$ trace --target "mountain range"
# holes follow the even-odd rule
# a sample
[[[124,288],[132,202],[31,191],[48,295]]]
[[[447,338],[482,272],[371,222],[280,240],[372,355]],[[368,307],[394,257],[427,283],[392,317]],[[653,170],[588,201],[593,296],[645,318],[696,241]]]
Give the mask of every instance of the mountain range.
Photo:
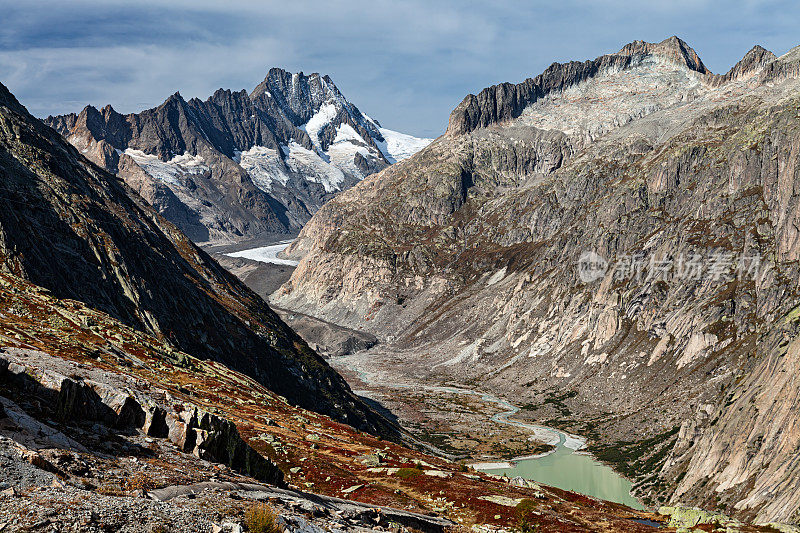
[[[800,358],[798,270],[799,247],[800,47],[780,57],[756,45],[725,75],[712,74],[689,44],[674,36],[660,43],[632,42],[618,52],[582,62],[555,63],[535,78],[492,86],[465,98],[451,113],[446,133],[414,156],[375,174],[331,200],[316,213],[286,253],[301,261],[290,280],[270,298],[278,306],[376,335],[393,358],[397,375],[415,375],[433,382],[468,383],[504,395],[525,407],[520,415],[587,436],[593,453],[635,480],[635,491],[647,503],[665,502],[698,505],[758,521],[797,520],[800,440],[796,378]]]
[[[127,326],[146,333],[200,359],[220,362],[249,376],[296,405],[312,409],[372,431],[391,433],[390,425],[353,395],[346,383],[271,310],[265,302],[193,244],[182,232],[155,212],[119,178],[93,165],[52,129],[30,115],[4,86],[0,86],[0,188],[4,208],[0,212],[0,270],[46,289],[56,298],[79,301],[111,316]]]
[[[266,523],[287,531],[420,531],[439,533],[490,523],[496,528],[514,528],[516,517],[507,507],[525,501],[543,509],[535,512],[537,524],[551,531],[652,531],[647,520],[669,518],[526,481],[489,475],[397,443],[408,435],[371,407],[259,298],[160,215],[120,178],[92,163],[55,131],[35,118],[0,84],[0,442],[0,529],[10,531],[53,530],[142,532],[187,531],[263,531]]]
[[[252,93],[219,90],[206,101],[174,95],[158,108],[124,116],[107,107],[38,121],[0,84],[0,466],[0,530],[73,524],[90,531],[152,529],[235,531],[264,500],[280,510],[279,525],[289,531],[382,529],[396,531],[651,531],[665,525],[681,530],[796,531],[800,516],[800,396],[796,382],[800,355],[800,46],[780,57],[757,45],[725,74],[713,74],[688,44],[675,36],[658,43],[634,41],[617,52],[583,62],[555,63],[535,78],[492,86],[467,97],[452,111],[445,134],[431,142],[388,131],[344,99],[328,77],[273,70]],[[344,379],[257,295],[195,244],[230,243],[301,232],[284,254],[300,264],[269,300],[293,320],[338,333],[360,330],[363,361],[385,364],[373,374],[386,382],[399,375],[410,399],[434,391],[455,396],[453,418],[474,414],[470,393],[521,409],[490,414],[475,435],[512,416],[584,436],[593,455],[634,482],[634,491],[653,513],[520,479],[497,476],[399,444],[421,446],[380,403],[355,394]]]
[[[123,116],[108,105],[100,110],[88,105],[80,113],[48,117],[44,121],[68,139],[80,152],[98,165],[120,177],[195,242],[220,244],[279,234],[296,234],[313,213],[337,192],[347,189],[368,175],[410,155],[430,142],[384,128],[346,100],[329,76],[296,74],[272,67],[264,80],[251,92],[220,89],[205,101],[195,98],[187,101],[177,92],[156,108]]]

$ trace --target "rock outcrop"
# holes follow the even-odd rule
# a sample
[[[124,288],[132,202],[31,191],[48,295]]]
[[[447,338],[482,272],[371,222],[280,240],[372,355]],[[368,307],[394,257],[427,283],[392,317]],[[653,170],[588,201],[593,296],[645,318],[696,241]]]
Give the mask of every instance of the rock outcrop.
[[[14,355],[0,353],[0,383],[25,397],[28,402],[36,399],[54,406],[60,423],[71,425],[101,423],[117,430],[136,429],[151,437],[166,438],[182,451],[206,460],[223,464],[244,475],[279,486],[283,480],[283,474],[278,467],[251,448],[240,436],[234,423],[187,403],[171,401],[169,396],[161,393],[162,399],[124,388],[119,384],[90,379],[84,379],[79,376],[71,377],[8,359]]]
[[[597,455],[637,481],[636,491],[647,501],[698,505],[755,521],[795,520],[799,502],[793,488],[800,478],[795,451],[798,404],[790,376],[795,375],[800,244],[797,228],[800,139],[800,47],[779,58],[756,47],[724,77],[710,73],[689,46],[675,38],[657,44],[633,42],[618,53],[585,62],[551,66],[542,75],[518,85],[502,84],[467,97],[452,114],[447,134],[404,163],[372,176],[320,209],[287,253],[303,258],[292,277],[271,299],[276,305],[375,334],[409,372],[432,379],[479,383],[524,405],[528,416],[587,435]]]

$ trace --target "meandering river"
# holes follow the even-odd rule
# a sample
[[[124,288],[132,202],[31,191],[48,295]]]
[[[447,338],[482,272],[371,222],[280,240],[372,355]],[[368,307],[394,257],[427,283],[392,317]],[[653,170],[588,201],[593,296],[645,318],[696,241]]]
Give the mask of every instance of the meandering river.
[[[335,363],[357,374],[363,383],[384,387],[423,390],[434,392],[478,396],[485,402],[500,406],[504,410],[491,416],[491,420],[497,423],[521,427],[532,433],[538,440],[555,446],[555,450],[547,454],[494,463],[481,463],[473,465],[476,469],[499,475],[518,476],[547,485],[584,494],[605,500],[624,504],[636,509],[645,509],[630,493],[632,487],[631,483],[608,466],[601,463],[588,454],[578,451],[585,446],[585,439],[553,428],[524,422],[512,418],[520,409],[512,404],[491,394],[458,387],[386,382],[375,377],[379,374],[363,369],[363,355],[355,354],[335,359]]]

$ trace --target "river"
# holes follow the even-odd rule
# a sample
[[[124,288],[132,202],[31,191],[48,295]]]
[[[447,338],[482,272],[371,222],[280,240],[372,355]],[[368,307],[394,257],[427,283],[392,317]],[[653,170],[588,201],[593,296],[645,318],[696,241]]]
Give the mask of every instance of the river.
[[[585,444],[585,439],[553,428],[520,421],[512,418],[520,409],[507,401],[488,393],[457,387],[387,382],[376,380],[377,373],[371,372],[363,368],[364,358],[363,353],[337,358],[332,362],[357,374],[362,382],[387,388],[398,388],[420,390],[429,390],[433,392],[478,396],[485,402],[500,406],[504,410],[491,416],[493,422],[521,427],[532,433],[537,440],[556,446],[553,452],[537,456],[516,458],[510,461],[473,464],[475,468],[489,473],[514,477],[518,476],[547,485],[584,494],[605,500],[624,504],[636,509],[646,509],[630,493],[632,487],[631,483],[608,466],[601,463],[588,454],[579,451]]]

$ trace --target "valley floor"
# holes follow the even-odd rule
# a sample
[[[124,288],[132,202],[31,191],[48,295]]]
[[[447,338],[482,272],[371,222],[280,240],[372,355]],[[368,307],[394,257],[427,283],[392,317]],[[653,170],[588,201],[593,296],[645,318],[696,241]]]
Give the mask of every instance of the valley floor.
[[[630,494],[631,482],[584,452],[575,453],[586,446],[584,438],[516,419],[519,408],[501,398],[450,382],[436,384],[416,378],[417,373],[404,369],[403,359],[379,348],[346,356],[331,358],[330,363],[348,379],[355,391],[388,407],[396,414],[402,426],[410,430],[432,452],[457,460],[467,461],[481,469],[521,476],[543,483],[634,506],[641,506]]]

